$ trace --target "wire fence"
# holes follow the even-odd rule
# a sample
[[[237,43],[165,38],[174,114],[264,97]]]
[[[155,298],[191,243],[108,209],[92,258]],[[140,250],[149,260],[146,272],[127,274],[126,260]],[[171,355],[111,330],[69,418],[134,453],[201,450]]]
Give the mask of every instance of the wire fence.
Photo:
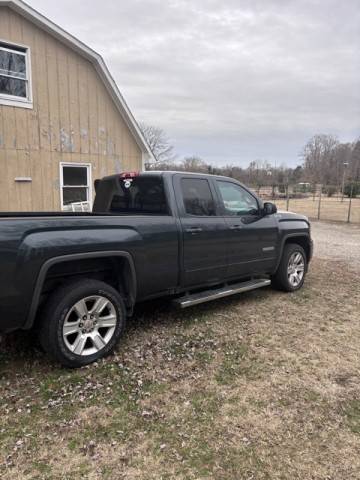
[[[360,223],[360,182],[352,182],[341,187],[333,185],[322,185],[318,184],[314,185],[303,183],[292,185],[285,184],[266,186],[257,185],[252,187],[255,192],[265,201],[273,201],[277,206],[279,210],[284,210],[291,211],[305,215],[312,219],[347,222],[348,223]]]

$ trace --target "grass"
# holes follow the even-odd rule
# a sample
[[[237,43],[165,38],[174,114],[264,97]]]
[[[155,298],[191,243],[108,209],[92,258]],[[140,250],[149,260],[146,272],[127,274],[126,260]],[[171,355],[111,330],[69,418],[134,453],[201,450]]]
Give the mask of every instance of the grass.
[[[359,291],[354,287],[358,281],[356,274],[340,263],[314,260],[304,289],[294,294],[284,294],[267,288],[182,311],[175,311],[165,302],[155,302],[139,308],[116,354],[90,367],[75,371],[69,371],[49,363],[46,357],[31,346],[26,335],[15,334],[5,338],[2,344],[0,371],[0,475],[1,480],[16,479],[128,479],[214,479],[218,480],[263,479],[358,479],[360,468],[359,444],[360,424],[360,381],[358,376],[360,357]]]
[[[360,435],[360,400],[354,399],[347,402],[344,406],[344,410],[343,410],[346,420],[348,426],[354,434]]]

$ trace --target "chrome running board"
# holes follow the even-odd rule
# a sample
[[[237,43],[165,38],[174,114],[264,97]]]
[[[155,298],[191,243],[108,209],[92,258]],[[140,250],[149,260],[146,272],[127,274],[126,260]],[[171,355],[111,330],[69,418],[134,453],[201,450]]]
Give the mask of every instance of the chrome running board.
[[[228,296],[252,290],[270,285],[271,281],[268,279],[255,279],[248,281],[224,286],[220,288],[215,289],[211,289],[204,291],[187,295],[173,300],[173,303],[177,306],[181,308],[185,308],[202,303],[214,300]]]

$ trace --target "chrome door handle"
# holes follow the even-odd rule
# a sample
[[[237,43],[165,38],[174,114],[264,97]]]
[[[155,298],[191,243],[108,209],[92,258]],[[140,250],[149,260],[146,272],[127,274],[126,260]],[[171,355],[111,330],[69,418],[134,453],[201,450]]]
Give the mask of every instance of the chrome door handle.
[[[188,233],[189,233],[193,234],[198,233],[202,231],[202,228],[200,227],[191,227],[184,230]]]
[[[242,229],[242,225],[233,225],[229,227],[231,228],[229,229],[234,230],[240,230]]]

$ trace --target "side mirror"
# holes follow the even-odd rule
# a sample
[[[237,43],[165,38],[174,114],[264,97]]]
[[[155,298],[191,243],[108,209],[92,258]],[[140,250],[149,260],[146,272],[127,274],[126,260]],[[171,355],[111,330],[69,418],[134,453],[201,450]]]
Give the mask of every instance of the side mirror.
[[[276,213],[277,212],[277,208],[276,205],[270,202],[265,202],[264,205],[263,209],[264,215],[271,215]]]

